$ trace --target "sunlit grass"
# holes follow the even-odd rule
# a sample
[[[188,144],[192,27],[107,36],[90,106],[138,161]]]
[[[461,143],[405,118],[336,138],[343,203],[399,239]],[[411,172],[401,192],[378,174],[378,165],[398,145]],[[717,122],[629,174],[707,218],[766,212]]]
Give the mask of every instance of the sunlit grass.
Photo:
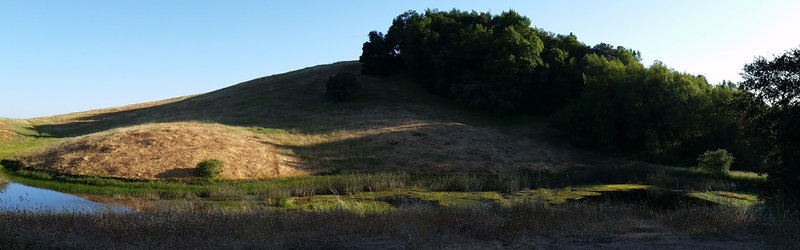
[[[748,194],[728,192],[712,191],[706,192],[694,192],[690,193],[691,196],[706,200],[711,201],[718,204],[729,206],[745,207],[763,204],[764,202],[754,195]]]
[[[250,131],[261,134],[289,134],[289,132],[285,130],[281,129],[270,128],[256,127],[253,127],[249,128]]]
[[[7,140],[3,140],[3,134],[0,134],[0,159],[6,159],[14,156],[23,151],[35,149],[43,147],[59,141],[59,139],[50,137],[49,135],[37,131],[33,129],[34,123],[27,120],[16,119],[0,118],[0,133],[6,133]]]
[[[531,202],[539,202],[545,204],[561,204],[591,196],[601,196],[603,192],[622,192],[650,188],[649,186],[620,184],[610,184],[608,185],[590,185],[573,188],[569,187],[552,189],[546,188],[519,191],[512,193],[504,193],[496,191],[490,192],[466,192],[450,191],[446,192],[421,189],[396,190],[373,192],[363,192],[355,194],[329,195],[319,195],[304,197],[297,197],[290,200],[292,204],[301,204],[303,209],[330,208],[334,198],[339,201],[349,204],[379,202],[387,200],[404,200],[410,203],[431,204],[442,207],[455,207],[496,206],[512,206],[520,203]]]
[[[415,191],[406,193],[407,197],[419,199],[425,201],[434,202],[440,206],[450,207],[455,206],[474,206],[482,203],[489,202],[501,203],[499,202],[506,200],[504,196],[497,192],[447,192]]]
[[[391,210],[396,209],[388,203],[383,201],[379,201],[372,199],[357,198],[353,196],[341,195],[315,195],[317,196],[299,197],[294,197],[289,200],[289,204],[283,208],[291,210],[317,211],[338,210],[344,210],[362,213],[371,213],[391,211]]]
[[[751,201],[760,201],[757,196],[745,194],[740,194],[728,192],[718,192],[717,195],[731,198],[746,200]]]
[[[63,140],[59,138],[43,138],[23,137],[12,142],[0,142],[0,159],[6,159],[11,158],[16,155],[27,150],[33,150],[45,147]]]
[[[593,185],[577,187],[574,189],[577,191],[602,192],[625,191],[645,189],[653,187],[648,185],[632,184],[604,184],[602,185]]]
[[[541,188],[530,190],[517,192],[515,195],[518,200],[531,199],[545,201],[552,204],[559,204],[564,203],[570,200],[578,200],[588,196],[600,196],[601,194],[597,192],[583,191],[577,191],[568,187],[564,187],[566,188],[554,189]]]
[[[746,171],[731,171],[727,174],[731,179],[746,180],[753,181],[766,182],[767,176],[766,174],[760,174],[752,172]]]

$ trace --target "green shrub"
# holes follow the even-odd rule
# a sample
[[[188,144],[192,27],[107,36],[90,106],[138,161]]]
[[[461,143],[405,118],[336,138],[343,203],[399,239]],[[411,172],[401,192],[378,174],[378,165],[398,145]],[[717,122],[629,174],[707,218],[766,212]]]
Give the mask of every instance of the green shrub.
[[[223,164],[221,161],[214,159],[206,159],[197,164],[196,169],[196,174],[200,177],[212,180],[216,179],[219,175],[219,174],[223,172]]]
[[[275,199],[275,206],[278,207],[282,207],[284,208],[289,206],[289,198],[285,196],[282,196]]]
[[[334,100],[339,101],[344,101],[352,99],[361,89],[361,84],[357,81],[355,76],[349,73],[344,72],[340,72],[333,76],[330,76],[326,83],[326,96]]]
[[[697,159],[698,163],[698,167],[702,170],[716,175],[724,175],[728,173],[731,166],[734,160],[734,158],[727,150],[723,149],[718,149],[716,150],[709,150],[699,155]]]

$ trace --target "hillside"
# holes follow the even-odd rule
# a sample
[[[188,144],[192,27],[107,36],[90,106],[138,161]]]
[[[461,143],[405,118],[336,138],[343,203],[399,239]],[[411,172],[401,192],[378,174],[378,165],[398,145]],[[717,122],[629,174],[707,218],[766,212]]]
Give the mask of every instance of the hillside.
[[[208,93],[122,107],[25,120],[4,120],[0,129],[6,147],[26,141],[41,141],[14,151],[14,156],[35,168],[73,174],[110,176],[141,179],[190,177],[195,163],[206,158],[218,158],[226,164],[223,179],[256,179],[344,171],[399,171],[449,173],[463,172],[480,173],[505,173],[521,170],[560,170],[584,164],[578,154],[564,146],[551,145],[545,139],[551,131],[538,123],[505,122],[459,108],[448,101],[432,95],[403,76],[377,77],[360,75],[360,64],[356,62],[340,62],[256,79]],[[348,103],[335,103],[324,98],[325,82],[328,76],[344,71],[356,74],[364,89],[359,97]],[[15,131],[31,131],[28,135]]]

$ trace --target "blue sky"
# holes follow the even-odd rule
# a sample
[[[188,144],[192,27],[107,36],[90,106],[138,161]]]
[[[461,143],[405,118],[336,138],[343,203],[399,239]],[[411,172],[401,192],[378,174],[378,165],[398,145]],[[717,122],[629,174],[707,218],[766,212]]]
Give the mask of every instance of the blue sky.
[[[211,91],[251,79],[321,64],[357,59],[370,30],[386,31],[393,18],[407,10],[423,11],[428,8],[490,11],[495,14],[512,9],[530,18],[534,26],[560,34],[575,33],[579,40],[589,45],[604,42],[640,50],[646,65],[658,59],[678,71],[705,75],[712,84],[724,79],[737,81],[743,65],[758,55],[769,56],[800,45],[800,33],[796,30],[800,21],[800,1],[544,1],[284,1],[108,0],[76,1],[0,1],[0,117],[28,118],[131,104]]]

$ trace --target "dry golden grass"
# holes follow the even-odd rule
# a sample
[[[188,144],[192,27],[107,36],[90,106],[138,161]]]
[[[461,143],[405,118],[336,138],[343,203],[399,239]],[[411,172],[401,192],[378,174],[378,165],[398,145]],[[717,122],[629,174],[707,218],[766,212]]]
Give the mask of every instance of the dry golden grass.
[[[439,123],[427,121],[410,121],[404,124],[388,127],[372,127],[315,134],[291,133],[258,134],[238,127],[187,122],[140,125],[107,131],[74,138],[25,155],[22,159],[35,168],[80,175],[98,175],[142,179],[191,177],[194,166],[201,160],[211,158],[222,160],[226,167],[220,178],[236,180],[272,178],[301,175],[327,171],[337,168],[361,171],[403,171],[448,173],[457,172],[496,173],[510,173],[515,171],[544,169],[558,171],[576,164],[569,154],[546,147],[536,147],[531,140],[515,138],[487,129],[456,123]]]
[[[25,120],[16,119],[0,118],[0,143],[13,141],[18,140],[20,136],[26,132],[26,128],[25,127],[29,125],[29,122]]]
[[[296,162],[291,156],[279,154],[275,146],[263,143],[250,136],[237,132],[233,129],[220,125],[207,125],[196,123],[164,123],[129,127],[92,134],[71,139],[23,157],[32,167],[79,175],[98,175],[142,179],[165,178],[181,178],[194,176],[195,165],[202,160],[212,158],[220,160],[225,164],[224,172],[219,176],[224,179],[258,179],[300,175],[306,172],[290,166],[286,162]]]
[[[0,121],[0,142],[10,141],[14,140],[15,136],[15,134],[10,130],[6,124],[3,123],[6,121]]]
[[[217,158],[234,170],[226,170],[221,178],[230,179],[269,178],[340,170],[349,171],[400,171],[446,173],[511,173],[521,170],[544,169],[557,171],[585,164],[586,158],[582,153],[542,140],[550,132],[545,128],[526,123],[497,125],[499,120],[456,107],[440,97],[432,95],[404,76],[382,78],[357,74],[361,67],[356,61],[314,67],[252,80],[201,95],[175,98],[161,101],[26,120],[34,131],[58,138],[67,138],[63,143],[22,157],[35,167],[67,173],[104,175],[137,178],[165,178],[187,176],[189,169],[204,158]],[[356,74],[364,87],[362,96],[348,103],[331,103],[324,98],[325,80],[330,75],[342,71]],[[241,132],[253,127],[276,129],[286,133]],[[214,126],[197,127],[197,122],[218,124]]]

